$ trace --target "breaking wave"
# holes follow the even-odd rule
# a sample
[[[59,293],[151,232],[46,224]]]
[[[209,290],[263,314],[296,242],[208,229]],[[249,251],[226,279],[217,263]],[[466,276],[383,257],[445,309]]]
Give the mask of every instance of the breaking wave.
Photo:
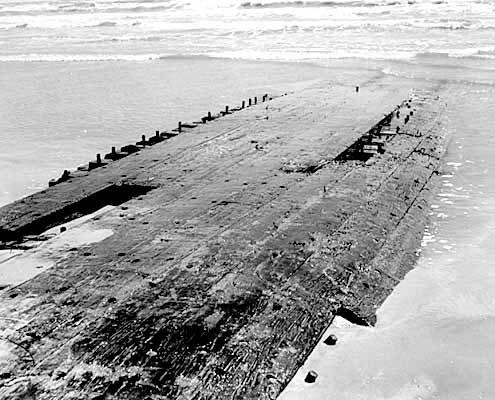
[[[157,12],[166,11],[172,8],[177,8],[175,4],[170,4],[146,2],[140,2],[134,1],[132,2],[117,2],[105,3],[83,2],[68,3],[60,5],[48,3],[19,7],[0,7],[0,17],[13,17],[17,16],[40,17],[54,15],[61,15],[107,13],[134,13]]]
[[[275,1],[267,3],[255,2],[246,2],[241,4],[241,7],[246,9],[255,8],[287,8],[300,7],[305,8],[328,7],[373,7],[387,5],[394,5],[401,4],[397,1],[392,1],[388,3],[380,4],[380,3],[357,1],[344,1],[340,2],[332,1]]]
[[[29,54],[7,55],[0,55],[0,62],[80,62],[103,61],[147,61],[160,59],[163,55],[159,54],[149,53],[147,54]]]
[[[325,52],[308,54],[297,52],[278,52],[240,50],[236,51],[220,51],[204,53],[154,53],[132,54],[34,54],[0,55],[0,62],[81,62],[104,61],[151,61],[173,59],[210,59],[214,58],[246,60],[259,60],[289,62],[309,62],[314,64],[325,65],[328,60],[335,59],[354,59],[387,60],[393,61],[431,63],[447,66],[455,60],[463,59],[467,60],[486,59],[495,60],[495,48],[485,48],[483,49],[472,49],[461,52],[457,51],[447,52],[397,52],[375,51],[371,50],[355,52]],[[144,40],[155,40],[150,37]]]
[[[400,60],[442,57],[434,54],[446,53],[449,58],[492,59],[495,55],[492,50],[495,21],[492,5],[485,1],[457,0],[317,0],[0,0],[0,55],[5,60],[14,58],[25,61],[56,60],[142,60],[155,59],[168,54],[208,55],[239,59],[297,61],[357,58]]]
[[[112,21],[104,21],[94,26],[101,27],[113,27],[117,25],[117,23]]]

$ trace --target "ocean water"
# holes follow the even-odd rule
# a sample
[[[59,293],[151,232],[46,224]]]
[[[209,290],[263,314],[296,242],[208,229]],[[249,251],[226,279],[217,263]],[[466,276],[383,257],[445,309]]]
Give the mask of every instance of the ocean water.
[[[445,53],[456,57],[471,56],[489,58],[495,57],[495,3],[490,0],[276,0],[24,0],[0,0],[0,60],[99,60],[118,59],[139,60],[174,55],[202,55],[259,59],[294,60],[315,60],[354,57],[372,59],[409,59],[419,54]]]
[[[329,328],[340,337],[337,347],[320,347],[301,370],[316,369],[320,376],[315,385],[306,385],[297,375],[282,399],[372,399],[376,400],[451,399],[495,399],[492,382],[495,372],[495,157],[495,0],[345,0],[341,1],[145,0],[0,0],[0,205],[45,187],[47,180],[94,157],[94,153],[137,140],[142,135],[174,126],[178,120],[189,121],[258,94],[291,91],[321,78],[347,83],[388,75],[440,83],[449,89],[442,94],[449,105],[446,126],[451,138],[440,188],[431,206],[430,224],[425,234],[417,268],[408,274],[379,310],[376,328],[351,327],[342,321]]]

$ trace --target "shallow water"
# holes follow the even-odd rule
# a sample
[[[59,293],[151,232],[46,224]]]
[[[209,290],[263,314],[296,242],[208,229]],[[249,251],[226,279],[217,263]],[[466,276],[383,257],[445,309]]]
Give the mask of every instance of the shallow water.
[[[452,135],[442,178],[442,185],[431,206],[431,223],[426,232],[418,264],[397,287],[379,310],[376,327],[370,328],[353,326],[339,319],[326,333],[335,333],[339,338],[338,346],[331,347],[321,344],[287,389],[282,399],[392,399],[396,400],[417,399],[495,399],[493,380],[495,369],[495,181],[493,177],[495,169],[493,127],[495,123],[495,89],[490,86],[469,85],[456,87],[448,99],[448,127]],[[317,383],[311,386],[303,382],[308,369],[316,370],[319,375]]]

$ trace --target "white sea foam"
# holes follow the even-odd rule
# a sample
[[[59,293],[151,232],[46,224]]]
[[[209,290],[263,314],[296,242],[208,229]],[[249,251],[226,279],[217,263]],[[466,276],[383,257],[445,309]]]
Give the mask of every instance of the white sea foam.
[[[145,61],[158,59],[167,55],[159,54],[149,53],[147,54],[24,54],[0,56],[0,61],[5,61],[14,62],[18,61],[23,62],[58,62],[65,61],[69,62],[73,61],[77,62],[82,61]]]
[[[60,59],[59,48],[63,47],[70,55],[66,59],[84,59],[87,54],[121,55],[141,53],[144,45],[149,53],[168,54],[205,54],[236,58],[294,61],[357,58],[406,60],[414,58],[444,60],[449,57],[495,59],[493,36],[495,28],[495,16],[493,4],[460,0],[446,2],[426,0],[404,2],[395,0],[336,0],[328,1],[256,0],[252,1],[234,0],[143,0],[76,0],[60,2],[0,0],[0,39],[4,44],[0,50],[0,56],[13,56],[21,54],[53,54],[56,61]],[[97,59],[115,59],[120,57],[104,56]],[[36,60],[35,56],[24,60]]]

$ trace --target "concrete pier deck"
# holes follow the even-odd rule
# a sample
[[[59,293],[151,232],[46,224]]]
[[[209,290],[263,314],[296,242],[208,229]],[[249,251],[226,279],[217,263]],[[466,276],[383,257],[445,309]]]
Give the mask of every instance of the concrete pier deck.
[[[399,281],[414,265],[427,216],[428,200],[445,151],[446,133],[442,128],[444,104],[436,87],[411,87],[389,78],[369,82],[356,93],[354,86],[335,86],[325,82],[225,115],[213,121],[185,128],[182,133],[90,171],[80,171],[65,181],[0,209],[0,238],[4,253],[0,259],[0,399],[275,399],[310,352],[336,314],[360,324],[374,324],[376,310]],[[7,272],[23,264],[27,270],[25,277],[16,281]]]

